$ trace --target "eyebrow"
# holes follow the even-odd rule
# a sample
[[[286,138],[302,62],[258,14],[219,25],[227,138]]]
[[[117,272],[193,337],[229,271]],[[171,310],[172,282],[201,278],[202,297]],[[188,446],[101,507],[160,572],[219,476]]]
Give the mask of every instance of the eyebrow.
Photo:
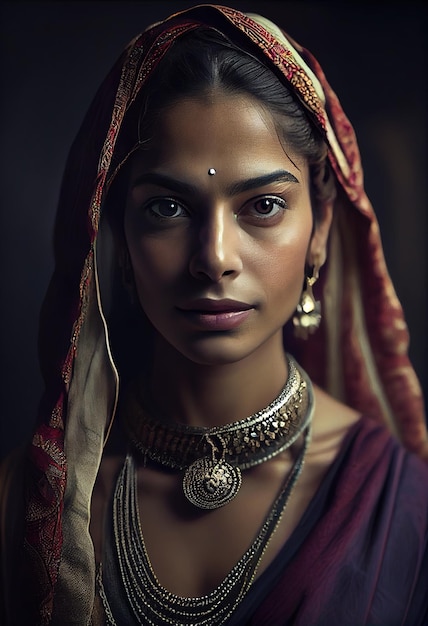
[[[277,170],[273,172],[234,183],[230,185],[226,188],[227,195],[231,196],[240,194],[240,193],[279,182],[290,182],[297,183],[299,182],[295,176],[286,170]],[[147,172],[137,177],[132,185],[133,188],[145,184],[152,184],[164,187],[179,193],[186,194],[196,194],[198,190],[192,185],[163,174],[155,172]]]

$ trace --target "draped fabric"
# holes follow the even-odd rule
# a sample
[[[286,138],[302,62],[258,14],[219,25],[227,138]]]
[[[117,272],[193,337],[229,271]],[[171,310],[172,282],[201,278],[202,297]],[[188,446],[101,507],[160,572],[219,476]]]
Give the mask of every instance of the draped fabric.
[[[230,625],[243,624],[262,626],[277,624],[284,626],[329,626],[336,623],[345,626],[377,625],[382,626],[424,626],[428,619],[428,604],[426,596],[428,585],[428,501],[427,497],[428,469],[419,459],[409,454],[391,438],[386,430],[367,418],[363,418],[350,432],[339,455],[295,531],[283,548],[270,572],[270,580],[264,581],[266,597],[256,604],[247,621],[232,621]]]
[[[101,215],[104,200],[113,175],[135,146],[124,143],[121,131],[135,113],[140,90],[177,37],[201,25],[216,28],[241,48],[265,60],[296,95],[328,142],[330,159],[338,188],[328,259],[317,288],[323,309],[323,321],[318,333],[307,342],[296,340],[290,350],[316,383],[346,403],[388,425],[408,449],[426,457],[428,452],[421,391],[407,355],[408,334],[402,311],[385,266],[377,221],[364,190],[360,158],[353,130],[315,58],[271,23],[224,7],[206,5],[184,11],[146,30],[129,44],[101,86],[70,151],[59,201],[55,233],[55,268],[42,311],[40,337],[42,370],[46,389],[40,405],[39,423],[25,459],[25,538],[19,575],[25,586],[32,623],[62,623],[85,623],[90,617],[94,600],[95,562],[88,527],[91,494],[118,397],[119,377],[110,351],[109,334],[101,293],[103,281],[108,281],[108,236],[103,234]]]
[[[428,604],[426,596],[428,585],[428,500],[427,496],[428,466],[397,443],[383,426],[364,416],[349,431],[337,456],[295,530],[270,565],[256,581],[226,624],[230,626],[361,626],[366,623],[381,626],[425,626],[428,619]],[[104,587],[116,624],[133,624],[135,619],[123,588],[118,583],[120,574],[113,534],[112,514],[106,526],[105,554],[103,558]]]

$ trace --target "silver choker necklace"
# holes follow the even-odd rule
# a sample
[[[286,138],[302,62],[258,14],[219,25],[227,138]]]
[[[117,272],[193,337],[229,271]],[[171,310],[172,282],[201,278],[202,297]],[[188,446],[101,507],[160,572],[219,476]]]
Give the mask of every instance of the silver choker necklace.
[[[143,454],[144,458],[174,469],[184,470],[183,489],[186,498],[194,505],[203,509],[214,509],[225,505],[237,495],[242,482],[241,471],[267,461],[290,447],[307,427],[312,417],[313,391],[309,378],[291,357],[287,355],[289,374],[285,385],[278,396],[265,408],[242,420],[214,428],[194,427],[160,420],[153,417],[146,398],[142,396],[141,387],[135,383],[129,390],[123,406],[122,416],[125,428],[133,446]]]

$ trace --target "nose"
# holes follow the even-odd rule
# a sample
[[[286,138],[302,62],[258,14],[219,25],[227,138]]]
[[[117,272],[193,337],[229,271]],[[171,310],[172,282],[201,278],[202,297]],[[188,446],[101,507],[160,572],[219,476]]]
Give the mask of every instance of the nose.
[[[233,214],[223,205],[210,212],[200,224],[195,239],[195,248],[190,261],[190,272],[195,278],[202,279],[208,278],[214,282],[219,282],[223,277],[238,275],[242,269],[242,260],[239,252],[240,248],[240,233],[238,224]]]

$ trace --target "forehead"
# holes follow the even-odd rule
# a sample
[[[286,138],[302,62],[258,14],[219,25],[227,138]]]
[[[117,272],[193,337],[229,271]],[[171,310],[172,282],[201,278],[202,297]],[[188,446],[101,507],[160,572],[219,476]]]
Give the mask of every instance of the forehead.
[[[228,172],[248,169],[252,171],[259,166],[264,169],[272,165],[290,168],[290,164],[300,169],[304,166],[304,159],[295,154],[283,139],[280,139],[272,116],[260,103],[249,97],[213,94],[209,97],[181,99],[162,111],[152,129],[150,140],[136,156],[136,167],[165,168],[195,168],[199,165],[204,172],[212,166],[219,172]]]

